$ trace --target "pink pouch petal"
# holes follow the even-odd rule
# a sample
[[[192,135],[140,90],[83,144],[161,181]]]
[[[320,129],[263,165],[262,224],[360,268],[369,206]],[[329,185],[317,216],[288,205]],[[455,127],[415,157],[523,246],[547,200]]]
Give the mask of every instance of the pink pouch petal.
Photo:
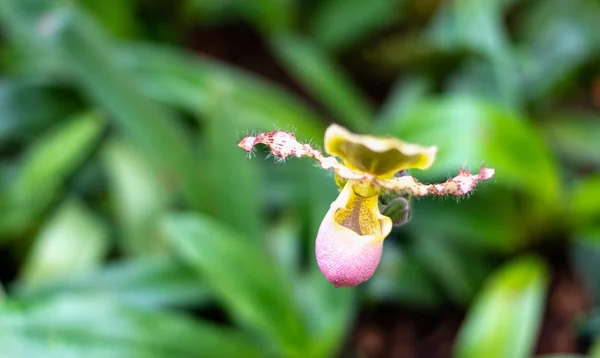
[[[325,278],[337,287],[344,286],[355,286],[369,279],[374,273],[381,258],[383,243],[384,238],[390,233],[392,225],[391,219],[379,213],[377,195],[367,198],[358,196],[352,188],[353,182],[348,182],[326,215],[320,227],[316,241],[316,254],[317,262]]]

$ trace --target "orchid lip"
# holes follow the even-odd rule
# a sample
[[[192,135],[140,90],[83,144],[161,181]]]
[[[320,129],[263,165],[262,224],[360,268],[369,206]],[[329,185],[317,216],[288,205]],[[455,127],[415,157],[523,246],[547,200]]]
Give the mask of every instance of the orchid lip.
[[[391,219],[381,214],[378,207],[378,194],[367,198],[357,195],[354,191],[352,182],[348,182],[330,208],[319,229],[316,242],[316,254],[317,262],[326,279],[337,287],[344,286],[355,286],[369,279],[374,273],[381,258],[383,243],[384,238],[389,234],[392,226]]]

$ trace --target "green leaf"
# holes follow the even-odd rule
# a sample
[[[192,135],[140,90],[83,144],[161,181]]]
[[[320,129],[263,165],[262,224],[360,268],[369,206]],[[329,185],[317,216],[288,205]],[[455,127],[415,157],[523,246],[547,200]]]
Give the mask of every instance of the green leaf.
[[[590,357],[594,358],[600,356],[600,338],[596,338],[588,354],[588,357]]]
[[[288,0],[257,0],[250,2],[242,0],[237,0],[236,4],[239,10],[260,30],[266,35],[276,35],[290,30],[294,19],[295,13],[296,2]]]
[[[460,69],[451,75],[446,85],[446,92],[458,93],[473,97],[494,102],[508,109],[512,109],[518,111],[522,111],[526,104],[527,97],[523,90],[521,74],[520,70],[514,56],[510,55],[500,59],[495,59],[491,61],[484,60],[480,58],[468,58]]]
[[[485,95],[499,101],[510,107],[516,107],[522,100],[517,65],[514,59],[513,49],[510,43],[503,24],[504,10],[513,0],[465,0],[444,3],[442,10],[438,13],[429,29],[428,35],[429,41],[447,51],[461,52],[466,50],[482,55],[484,59],[476,58],[471,58],[454,77],[451,83],[454,92],[461,91],[477,96]]]
[[[600,203],[597,199],[600,194],[600,173],[580,180],[576,182],[569,196],[570,200],[568,207],[568,210],[565,210],[565,214],[569,216],[568,218],[575,227],[579,227],[589,225],[595,223],[600,223]]]
[[[596,304],[600,303],[600,280],[597,273],[597,268],[600,263],[600,227],[596,225],[581,228],[574,233],[574,240],[572,244],[569,248],[569,254],[572,264],[577,272],[590,296],[591,300]]]
[[[200,21],[214,26],[224,23],[233,19],[236,20],[237,15],[239,15],[237,9],[237,0],[224,0],[216,2],[211,0],[190,0],[185,3],[184,8],[185,13],[189,16],[193,16],[194,21]]]
[[[578,332],[581,337],[589,341],[592,343],[588,353],[590,357],[594,358],[598,357],[597,352],[600,352],[600,311],[596,305],[591,311],[579,320],[578,325]]]
[[[546,266],[541,260],[534,257],[521,257],[507,263],[491,276],[472,306],[460,331],[455,349],[455,356],[459,358],[478,358],[482,357],[499,358],[529,358],[535,345],[538,331],[541,322],[548,282],[548,275]]]
[[[160,237],[157,222],[160,216],[167,211],[171,194],[165,184],[160,182],[155,171],[136,147],[122,140],[112,140],[106,144],[102,152],[103,161],[109,181],[111,197],[114,209],[121,228],[120,243],[124,252],[131,255],[140,255],[163,251],[167,248],[164,240]]]
[[[546,120],[541,128],[549,144],[565,159],[571,164],[577,166],[586,167],[590,165],[600,166],[600,151],[597,150],[597,141],[600,136],[600,117],[595,113],[563,113]]]
[[[9,64],[25,73],[47,73],[64,69],[65,65],[54,49],[55,43],[46,39],[46,31],[53,28],[56,24],[55,20],[45,21],[43,14],[49,10],[52,1],[46,0],[25,0],[17,2],[0,2],[0,24],[6,35],[6,40],[14,46],[8,49],[16,55]]]
[[[302,239],[301,235],[302,229],[300,219],[296,213],[288,209],[279,215],[269,226],[264,235],[269,253],[276,261],[281,270],[285,273],[288,279],[294,279],[300,274],[302,266]]]
[[[14,78],[3,78],[0,82],[0,119],[0,146],[4,147],[12,144],[25,142],[33,139],[54,123],[62,121],[77,109],[78,105],[74,99],[70,97],[65,89],[58,86],[53,82],[47,79],[43,80],[24,77],[16,77]]]
[[[467,167],[476,171],[482,163],[496,170],[494,181],[499,185],[523,190],[552,207],[556,207],[559,197],[559,184],[555,160],[534,128],[523,118],[485,102],[465,96],[454,96],[446,99],[425,101],[405,116],[397,118],[387,130],[403,140],[424,145],[436,145],[439,149],[435,164],[420,176],[431,180],[454,175],[460,167]]]
[[[385,134],[385,128],[391,125],[396,120],[403,117],[416,107],[419,103],[425,99],[432,89],[432,82],[423,76],[417,76],[413,75],[401,79],[396,82],[382,107],[377,117],[375,134]]]
[[[319,270],[310,270],[307,276],[296,287],[297,298],[302,305],[304,316],[307,320],[310,343],[310,351],[306,351],[304,356],[319,357],[325,358],[334,356],[338,353],[348,336],[352,327],[352,323],[358,308],[357,294],[356,290],[348,289],[338,289],[325,279]],[[312,262],[311,265],[317,266],[316,262]]]
[[[113,113],[116,124],[134,140],[145,151],[154,159],[161,169],[174,176],[175,182],[180,182],[185,196],[192,207],[200,207],[203,199],[196,180],[201,176],[195,160],[189,139],[184,133],[182,128],[165,108],[149,100],[140,92],[139,85],[125,69],[105,54],[115,51],[109,39],[95,26],[91,20],[85,21],[83,14],[74,14],[71,21],[67,21],[55,35],[61,46],[62,53],[69,61],[82,86],[99,102]]]
[[[600,6],[597,1],[591,0],[572,1],[568,0],[531,2],[523,11],[520,21],[516,23],[517,37],[521,43],[520,52],[523,59],[523,64],[522,68],[524,93],[534,99],[548,99],[552,100],[553,96],[548,96],[552,90],[562,84],[580,68],[600,52],[600,36],[597,31],[597,25],[600,21]]]
[[[28,300],[39,300],[49,296],[55,296],[67,294],[87,295],[97,297],[105,297],[121,302],[129,303],[139,307],[194,306],[207,302],[209,298],[209,291],[190,268],[168,256],[147,256],[145,257],[126,260],[110,264],[100,269],[85,273],[81,272],[72,277],[64,277],[60,280],[42,283],[32,286],[19,281],[11,293],[21,299]]]
[[[42,191],[55,189],[81,162],[97,142],[104,125],[102,118],[96,114],[88,113],[75,118],[43,138],[28,150],[14,188],[19,198],[34,197],[37,201]]]
[[[427,262],[419,258],[418,253],[414,249],[410,248],[403,250],[393,241],[395,239],[390,237],[385,241],[382,258],[376,273],[367,283],[367,297],[373,301],[378,302],[395,302],[412,306],[428,308],[436,307],[443,302],[443,298],[432,279],[426,267]]]
[[[504,253],[511,253],[530,244],[533,236],[540,228],[538,219],[533,220],[533,214],[525,220],[521,213],[522,207],[513,191],[505,188],[499,188],[500,183],[483,183],[476,193],[464,200],[441,200],[434,198],[426,198],[412,201],[412,214],[411,221],[404,227],[418,237],[423,229],[446,240],[466,245],[476,249]]]
[[[321,222],[330,205],[336,198],[339,190],[330,174],[319,167],[311,165],[305,160],[297,160],[291,159],[286,161],[284,165],[263,165],[262,170],[264,187],[269,189],[264,192],[264,203],[270,207],[281,208],[291,207],[298,211],[297,214],[307,221],[305,225],[309,226],[315,238]]]
[[[304,319],[295,303],[291,286],[283,274],[265,254],[255,244],[225,227],[215,221],[199,215],[189,214],[179,214],[169,217],[165,222],[165,233],[183,259],[202,277],[233,316],[241,324],[262,334],[263,339],[271,343],[278,352],[286,356],[300,356],[308,349],[307,345]]]
[[[98,2],[94,0],[80,0],[80,3],[96,17],[101,20],[104,28],[108,30],[113,34],[120,37],[130,37],[140,33],[140,25],[137,13],[139,5],[132,0],[111,0]]]
[[[502,26],[502,12],[507,5],[514,0],[491,0],[487,1],[475,0],[465,0],[458,2],[447,2],[437,14],[429,30],[429,35],[433,42],[446,48],[455,48],[466,47],[482,53],[491,57],[498,56],[505,56],[509,45],[508,40]]]
[[[64,70],[74,77],[77,84],[95,101],[112,113],[111,117],[119,129],[128,135],[148,156],[154,165],[171,178],[174,183],[181,186],[185,199],[194,208],[202,208],[202,188],[196,184],[201,174],[195,160],[190,141],[182,126],[166,108],[149,100],[141,93],[139,84],[131,73],[114,59],[118,50],[101,27],[74,4],[50,6],[47,2],[40,6],[29,8],[30,0],[16,2],[5,2],[1,4],[6,16],[10,16],[10,23],[24,31],[29,28],[29,36],[40,42],[52,43],[49,53],[60,57],[64,64]]]
[[[466,96],[454,96],[441,100],[430,100],[419,103],[414,109],[390,123],[387,132],[403,140],[424,145],[436,145],[439,149],[433,166],[425,172],[413,171],[413,175],[425,182],[438,182],[456,174],[459,168],[464,167],[476,172],[483,163],[496,171],[492,180],[479,185],[477,194],[456,206],[453,202],[438,203],[427,200],[415,202],[413,220],[419,221],[408,226],[438,229],[445,236],[451,236],[474,243],[478,246],[510,251],[529,242],[525,238],[535,236],[542,228],[555,227],[561,223],[555,219],[561,212],[560,202],[562,195],[555,159],[535,129],[523,118],[485,102]],[[519,201],[516,193],[524,194],[527,199]],[[521,214],[524,209],[529,214],[525,219]]]
[[[326,0],[318,3],[315,11],[311,18],[311,34],[323,47],[334,50],[344,49],[353,45],[358,41],[393,24],[401,12],[400,1],[392,0],[375,0],[371,1],[353,0]]]
[[[273,50],[283,64],[299,82],[309,90],[336,117],[338,121],[345,124],[352,130],[363,133],[367,132],[370,124],[374,117],[372,109],[363,96],[351,81],[324,51],[306,39],[292,35],[282,35],[273,39],[271,43]]]
[[[240,139],[237,133],[233,130],[237,111],[231,109],[236,105],[225,98],[209,113],[204,134],[205,144],[204,151],[209,156],[205,160],[204,171],[205,169],[210,180],[206,184],[208,189],[205,199],[210,204],[205,211],[221,221],[230,223],[231,227],[238,232],[243,232],[249,238],[257,240],[263,236],[264,228],[261,220],[262,208],[263,186],[260,186],[259,163],[248,160],[247,156],[235,144]]]
[[[65,180],[88,155],[93,147],[97,142],[103,129],[103,120],[98,114],[85,114],[75,118],[39,139],[25,153],[20,169],[4,196],[6,200],[0,202],[0,237],[5,237],[22,231],[48,206],[59,191]]]
[[[287,130],[293,130],[300,140],[313,139],[322,144],[324,123],[307,107],[283,89],[239,69],[204,58],[196,57],[163,47],[132,44],[121,49],[119,60],[130,71],[136,74],[145,93],[153,98],[196,114],[203,120],[214,119],[214,109],[223,106],[224,100],[228,105],[231,124],[230,131],[240,136],[249,131],[272,131],[274,126]]]
[[[99,266],[107,252],[109,245],[107,227],[91,212],[81,203],[75,200],[70,200],[61,206],[36,238],[22,269],[21,279],[28,285],[34,285],[46,282],[58,280],[62,278],[91,271]],[[75,255],[64,254],[71,251],[78,253]]]
[[[248,338],[233,330],[218,327],[212,324],[197,322],[176,314],[133,307],[115,302],[100,296],[67,296],[35,302],[8,301],[0,305],[0,344],[4,354],[14,357],[64,357],[68,356],[105,357],[199,357],[203,356],[236,357],[264,357],[260,350]]]
[[[414,233],[418,240],[414,245],[413,253],[423,265],[425,270],[441,285],[449,298],[457,304],[465,306],[470,302],[475,295],[484,278],[488,275],[490,270],[489,266],[477,252],[468,251],[447,241],[442,237],[423,228]]]

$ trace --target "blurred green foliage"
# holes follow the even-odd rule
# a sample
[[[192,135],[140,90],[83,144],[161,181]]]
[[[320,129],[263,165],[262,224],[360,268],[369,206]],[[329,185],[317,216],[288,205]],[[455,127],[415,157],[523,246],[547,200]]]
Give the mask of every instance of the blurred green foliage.
[[[554,269],[546,252],[563,252],[587,289],[591,309],[600,304],[600,174],[600,2],[593,0],[465,0],[459,1],[359,0],[183,0],[172,2],[132,0],[4,0],[0,2],[1,39],[0,124],[0,355],[8,357],[329,357],[339,355],[362,308],[385,303],[440,311],[455,304],[468,312],[453,347],[455,357],[529,357],[535,352]],[[427,199],[413,201],[412,220],[386,239],[383,261],[373,279],[357,289],[336,289],[321,276],[314,259],[313,242],[321,220],[337,193],[332,175],[294,158],[280,166],[270,161],[249,161],[235,145],[243,134],[280,128],[319,146],[327,123],[338,122],[357,132],[392,135],[410,142],[440,147],[438,159],[429,171],[412,173],[423,181],[441,180],[463,167],[475,170],[483,163],[497,170],[493,181],[480,186],[473,197],[456,202]],[[576,334],[591,342],[589,355],[600,354],[600,311],[595,309],[582,318]],[[243,46],[241,60],[221,49],[243,45],[248,38],[224,35],[232,27],[257,38],[255,47]],[[193,45],[196,35],[205,39],[205,47]],[[260,62],[252,51],[266,53]]]

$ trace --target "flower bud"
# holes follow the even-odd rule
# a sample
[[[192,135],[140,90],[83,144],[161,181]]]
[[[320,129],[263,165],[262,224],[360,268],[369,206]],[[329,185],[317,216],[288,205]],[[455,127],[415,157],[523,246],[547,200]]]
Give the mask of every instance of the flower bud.
[[[392,220],[393,226],[400,226],[406,224],[409,220],[411,216],[411,202],[410,204],[411,197],[409,193],[400,193],[392,191],[386,191],[385,193],[380,195],[379,200],[381,213]]]

